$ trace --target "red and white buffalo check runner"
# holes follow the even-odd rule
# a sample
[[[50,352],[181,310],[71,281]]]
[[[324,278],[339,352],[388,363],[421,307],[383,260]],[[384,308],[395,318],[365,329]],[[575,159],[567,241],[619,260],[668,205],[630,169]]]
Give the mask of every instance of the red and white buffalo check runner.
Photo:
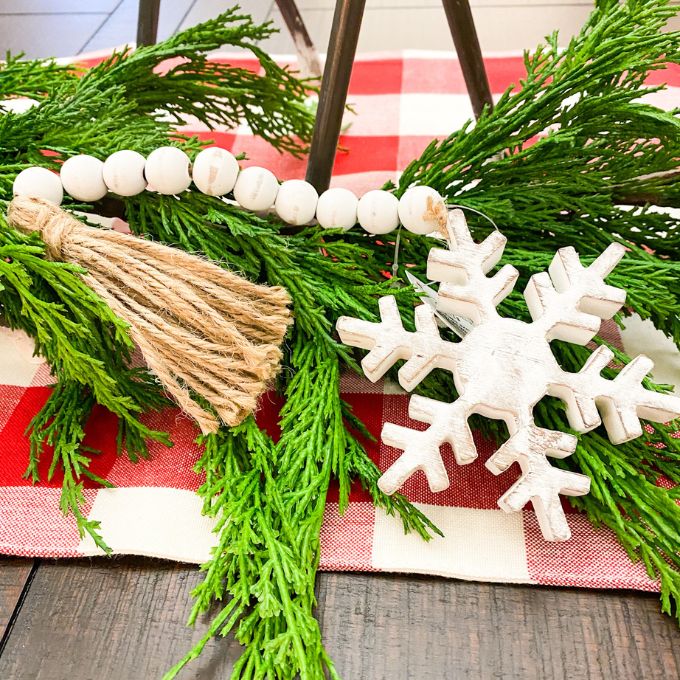
[[[412,572],[487,581],[657,590],[640,564],[632,564],[611,533],[593,529],[584,515],[568,513],[573,539],[561,544],[544,542],[532,511],[506,515],[495,503],[514,480],[512,471],[495,478],[484,466],[493,444],[479,440],[480,457],[468,466],[455,466],[450,455],[444,456],[452,486],[444,493],[432,494],[419,474],[408,482],[404,491],[446,534],[427,543],[416,536],[404,535],[400,522],[375,509],[361,490],[354,493],[348,511],[340,518],[332,491],[322,532],[321,569]],[[458,62],[448,54],[410,53],[361,57],[354,67],[349,100],[357,114],[349,117],[332,182],[361,194],[394,178],[435,137],[444,137],[472,115]],[[98,409],[89,425],[87,444],[102,451],[93,464],[92,471],[116,484],[114,489],[98,489],[93,483],[86,491],[88,517],[101,521],[103,537],[116,553],[146,555],[198,563],[207,560],[213,540],[212,521],[201,516],[199,499],[194,493],[202,480],[191,470],[200,453],[193,443],[197,432],[187,419],[172,410],[150,418],[156,428],[169,429],[176,446],[170,449],[152,445],[152,460],[135,465],[115,454],[115,420],[109,413]],[[47,366],[32,354],[32,343],[25,335],[0,328],[0,553],[31,556],[72,557],[99,554],[91,539],[80,539],[73,519],[63,517],[58,508],[60,479],[34,486],[22,478],[29,456],[24,431],[49,394],[50,375]],[[407,417],[408,396],[393,388],[354,377],[345,378],[342,393],[377,438],[385,421],[414,425]],[[280,155],[245,129],[217,132],[188,128],[237,153],[248,153],[248,163],[268,167],[282,179],[304,176],[304,161]],[[499,93],[524,75],[521,56],[487,58],[487,67],[493,92]],[[654,82],[668,82],[675,87],[654,96],[654,103],[668,109],[680,104],[680,69],[654,74]],[[382,470],[394,461],[399,452],[376,443],[368,449]],[[269,398],[258,416],[263,425],[275,428],[277,406]],[[220,57],[253,69],[255,61]]]

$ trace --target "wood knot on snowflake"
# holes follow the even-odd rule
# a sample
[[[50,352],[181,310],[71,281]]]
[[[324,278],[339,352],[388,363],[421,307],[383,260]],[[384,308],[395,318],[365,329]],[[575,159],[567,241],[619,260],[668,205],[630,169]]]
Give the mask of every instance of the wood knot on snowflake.
[[[414,395],[409,402],[409,417],[429,425],[424,431],[385,422],[382,434],[383,442],[404,452],[378,481],[384,493],[395,493],[415,471],[423,471],[433,493],[450,486],[440,447],[450,443],[457,464],[466,465],[478,457],[468,420],[473,413],[506,422],[510,437],[485,464],[493,474],[501,474],[515,462],[521,468],[520,478],[497,502],[505,512],[519,511],[531,500],[545,540],[566,541],[571,535],[559,496],[588,494],[590,478],[552,466],[547,458],[565,458],[576,451],[577,437],[535,425],[533,409],[546,394],[564,400],[570,426],[578,432],[587,432],[603,423],[612,443],[623,443],[642,434],[641,418],[662,423],[680,415],[680,398],[647,390],[642,384],[653,363],[645,356],[636,357],[611,381],[600,374],[613,357],[607,347],[599,347],[579,373],[568,373],[559,366],[549,346],[553,338],[584,346],[597,334],[601,320],[611,318],[625,302],[625,292],[604,282],[626,252],[621,244],[612,244],[589,266],[582,265],[574,248],[559,249],[547,272],[532,275],[523,293],[532,319],[530,323],[499,316],[497,306],[513,290],[519,273],[508,264],[489,277],[501,258],[507,239],[496,230],[480,244],[474,243],[461,210],[449,212],[446,227],[449,249],[432,248],[428,258],[427,277],[440,283],[436,305],[437,311],[467,317],[475,325],[460,343],[449,342],[441,337],[433,309],[424,304],[416,308],[416,331],[405,331],[393,296],[380,298],[380,322],[371,322],[345,317],[338,319],[337,328],[343,343],[369,350],[361,365],[370,380],[377,381],[398,361],[405,360],[398,373],[399,383],[410,392],[435,368],[451,371],[459,398],[449,403]]]

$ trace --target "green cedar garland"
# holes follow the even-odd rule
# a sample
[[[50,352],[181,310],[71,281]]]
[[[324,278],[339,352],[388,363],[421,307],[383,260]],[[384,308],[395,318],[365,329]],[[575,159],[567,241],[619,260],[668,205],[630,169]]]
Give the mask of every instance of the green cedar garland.
[[[271,35],[271,26],[258,26],[234,8],[221,16],[175,36],[165,42],[139,50],[118,52],[93,69],[56,65],[52,60],[23,61],[11,57],[0,69],[0,96],[19,95],[34,97],[41,104],[22,115],[0,114],[0,312],[9,326],[23,329],[36,340],[37,349],[49,362],[60,386],[30,425],[31,457],[27,475],[37,482],[38,460],[45,444],[55,447],[48,477],[60,470],[64,475],[62,510],[74,512],[81,536],[87,531],[99,546],[107,550],[97,532],[97,525],[81,515],[83,477],[93,477],[87,466],[94,452],[83,449],[84,426],[96,402],[119,416],[119,445],[133,461],[146,456],[149,438],[171,445],[167,433],[150,431],[139,419],[143,413],[168,405],[152,376],[147,371],[128,366],[132,346],[124,323],[80,280],[75,267],[46,260],[41,240],[9,230],[4,216],[14,178],[23,168],[36,164],[52,168],[77,152],[105,156],[125,147],[147,152],[166,143],[171,134],[190,152],[200,148],[200,141],[177,134],[175,127],[183,115],[194,115],[207,124],[234,125],[243,116],[278,149],[300,154],[314,122],[304,105],[306,86],[272,61],[253,42]],[[260,60],[267,77],[257,76],[246,70],[208,61],[206,53],[225,44],[251,49]],[[194,102],[205,103],[200,112]],[[71,207],[83,207],[71,200]],[[191,92],[191,101],[182,93]]]
[[[75,514],[81,536],[87,531],[99,546],[107,550],[96,531],[98,523],[87,520],[80,510],[83,503],[83,481],[86,477],[101,482],[88,468],[91,452],[82,447],[85,424],[97,402],[119,417],[119,446],[125,444],[128,455],[133,461],[147,456],[147,440],[155,440],[171,445],[167,434],[149,429],[139,418],[146,412],[169,404],[152,378],[145,370],[131,367],[129,362],[134,346],[127,333],[127,327],[83,282],[72,265],[50,261],[44,258],[45,245],[35,236],[26,236],[8,228],[3,211],[0,217],[0,310],[5,321],[10,327],[23,329],[35,340],[36,351],[46,358],[59,380],[57,387],[45,405],[32,421],[30,435],[31,453],[26,476],[38,482],[38,462],[44,445],[54,446],[48,479],[59,469],[64,475],[61,502],[62,511]]]
[[[352,432],[363,430],[338,395],[340,369],[355,364],[349,349],[334,342],[333,325],[340,314],[374,319],[377,299],[390,286],[406,310],[416,302],[410,287],[394,288],[379,273],[390,268],[395,247],[357,230],[339,234],[310,228],[299,233],[192,191],[177,199],[146,194],[123,201],[132,231],[206,255],[256,280],[285,286],[291,293],[296,322],[287,345],[280,387],[286,401],[281,417],[282,438],[275,443],[250,419],[237,428],[203,438],[204,453],[196,469],[207,477],[200,491],[206,512],[218,518],[218,543],[196,596],[192,620],[219,602],[205,639],[167,675],[172,678],[214,634],[233,632],[245,646],[233,677],[319,678],[336,675],[321,644],[319,628],[313,616],[315,574],[319,557],[319,533],[329,480],[339,481],[341,509],[346,507],[351,480],[358,479],[387,512],[400,514],[406,528],[425,535],[436,529],[400,496],[384,497],[375,486],[379,473]],[[505,93],[493,112],[442,142],[435,142],[405,170],[398,193],[415,180],[435,187],[452,202],[483,212],[497,222],[510,239],[505,258],[525,275],[545,267],[557,247],[575,244],[587,260],[614,239],[655,249],[657,256],[635,246],[610,282],[627,289],[629,307],[680,341],[680,264],[671,260],[678,247],[678,220],[648,210],[647,204],[680,206],[677,178],[680,140],[678,117],[635,101],[644,91],[647,72],[680,60],[680,35],[658,31],[675,11],[663,0],[619,3],[601,1],[580,35],[560,52],[555,36],[526,59],[527,77],[518,91]],[[16,172],[35,162],[53,168],[60,159],[83,152],[103,157],[123,147],[146,153],[173,134],[190,154],[201,146],[197,139],[183,139],[157,111],[166,110],[179,123],[183,114],[194,114],[208,124],[231,123],[244,114],[256,132],[285,150],[300,151],[312,127],[303,99],[306,88],[251,45],[269,32],[233,11],[160,44],[114,57],[82,76],[75,69],[46,62],[10,61],[0,72],[0,94],[22,94],[44,100],[40,107],[20,116],[0,116],[0,198],[8,199]],[[40,242],[12,233],[3,221],[0,232],[0,308],[12,326],[27,330],[54,368],[60,385],[36,419],[31,437],[35,457],[46,442],[55,444],[52,468],[65,471],[63,507],[75,513],[82,531],[97,532],[79,512],[80,495],[90,453],[81,446],[83,427],[93,403],[103,403],[120,416],[122,441],[131,456],[145,455],[145,440],[165,435],[146,431],[138,416],[165,403],[147,372],[128,367],[130,345],[124,327],[96,297],[84,297],[74,269],[44,260]],[[562,463],[592,476],[592,494],[571,500],[595,522],[611,527],[633,559],[643,559],[651,576],[661,576],[664,612],[680,599],[679,493],[655,484],[660,474],[679,484],[680,443],[671,424],[645,437],[660,450],[636,441],[616,448],[595,432],[583,437],[576,455]],[[224,42],[251,48],[265,65],[266,79],[205,61],[205,53]],[[402,232],[401,260],[423,279],[429,240]],[[586,358],[583,348],[558,345],[559,361],[568,370],[578,370]],[[540,405],[540,423],[564,423],[560,405],[548,399]],[[451,397],[453,385],[446,377],[432,376],[422,390]],[[522,318],[527,312],[516,292],[501,306],[502,313]],[[164,59],[180,55],[189,59],[162,75],[151,70]],[[469,216],[480,237],[488,226]],[[636,206],[632,211],[616,207],[623,200]]]

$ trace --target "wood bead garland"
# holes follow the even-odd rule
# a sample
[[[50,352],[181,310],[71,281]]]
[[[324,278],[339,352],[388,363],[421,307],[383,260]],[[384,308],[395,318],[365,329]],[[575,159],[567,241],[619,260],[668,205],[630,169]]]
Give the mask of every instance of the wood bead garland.
[[[93,202],[101,199],[107,194],[108,190],[103,178],[103,171],[104,163],[93,156],[82,154],[67,159],[61,166],[60,177],[64,190],[77,200],[85,202]]]
[[[212,196],[222,196],[232,191],[235,185],[239,171],[238,163],[235,157],[227,150],[217,147],[210,147],[199,152],[194,161],[192,169],[193,182],[202,193]]]
[[[300,226],[309,223],[314,217],[318,200],[318,194],[312,185],[302,180],[290,180],[282,183],[279,188],[275,203],[275,211],[283,221],[296,226]]]
[[[236,202],[245,209],[260,213],[268,212],[273,208],[283,221],[296,226],[308,225],[316,218],[319,227],[333,229],[350,229],[358,222],[369,234],[388,234],[402,223],[406,229],[418,234],[441,232],[446,221],[447,208],[443,199],[434,189],[424,186],[415,186],[408,189],[400,199],[383,190],[369,191],[359,199],[349,190],[341,188],[328,189],[320,197],[312,185],[302,180],[287,180],[280,185],[273,173],[263,167],[253,166],[241,170],[235,157],[226,149],[211,147],[201,150],[196,156],[193,167],[188,156],[178,147],[166,146],[152,151],[147,158],[132,150],[122,150],[114,153],[103,163],[94,157],[82,155],[66,160],[62,166],[61,177],[64,189],[78,200],[93,202],[99,200],[109,191],[120,196],[133,196],[147,190],[173,196],[187,190],[193,181],[196,188],[206,195],[222,197],[232,192]],[[55,183],[55,179],[34,167],[18,175],[15,181],[15,194],[31,194],[59,204],[63,197]]]
[[[44,199],[56,205],[60,205],[63,199],[63,187],[59,175],[45,168],[33,166],[25,169],[20,172],[15,179],[13,185],[13,195]]]
[[[231,426],[238,424],[256,408],[258,399],[278,371],[281,354],[279,347],[290,323],[289,298],[285,289],[254,284],[204,259],[164,245],[115,231],[88,227],[46,200],[18,196],[9,204],[8,221],[14,227],[26,232],[38,231],[46,244],[48,257],[73,263],[88,271],[83,280],[130,326],[130,336],[138,345],[148,366],[186,414],[195,419],[204,433],[215,432],[221,422]],[[210,405],[214,413],[200,405],[195,394]]]
[[[351,228],[356,224],[357,218],[357,207],[358,201],[355,195],[350,191],[344,188],[331,188],[321,194],[318,200],[316,211],[316,217],[319,224],[322,228],[338,228],[346,230]]]
[[[144,170],[146,179],[148,183],[147,189],[165,195],[174,195],[179,194],[187,190],[191,183],[190,160],[187,154],[177,147],[167,146],[156,149],[147,157]]]
[[[122,150],[112,154],[104,161],[103,174],[104,181],[110,191],[121,196],[128,197],[142,193],[146,189],[147,183],[144,175],[146,160],[142,154],[131,150]]]

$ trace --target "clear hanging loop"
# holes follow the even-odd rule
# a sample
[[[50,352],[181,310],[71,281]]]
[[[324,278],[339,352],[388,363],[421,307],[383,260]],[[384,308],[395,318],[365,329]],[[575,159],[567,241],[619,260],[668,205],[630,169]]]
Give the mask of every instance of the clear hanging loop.
[[[395,286],[397,285],[398,276],[399,256],[402,226],[399,224],[397,231],[392,268],[392,285]]]
[[[496,231],[500,231],[498,226],[493,219],[486,214],[476,209],[461,205],[457,204],[453,204],[447,203],[446,206],[449,211],[455,209],[459,209],[463,211],[468,211],[476,214],[482,217],[491,223]]]

